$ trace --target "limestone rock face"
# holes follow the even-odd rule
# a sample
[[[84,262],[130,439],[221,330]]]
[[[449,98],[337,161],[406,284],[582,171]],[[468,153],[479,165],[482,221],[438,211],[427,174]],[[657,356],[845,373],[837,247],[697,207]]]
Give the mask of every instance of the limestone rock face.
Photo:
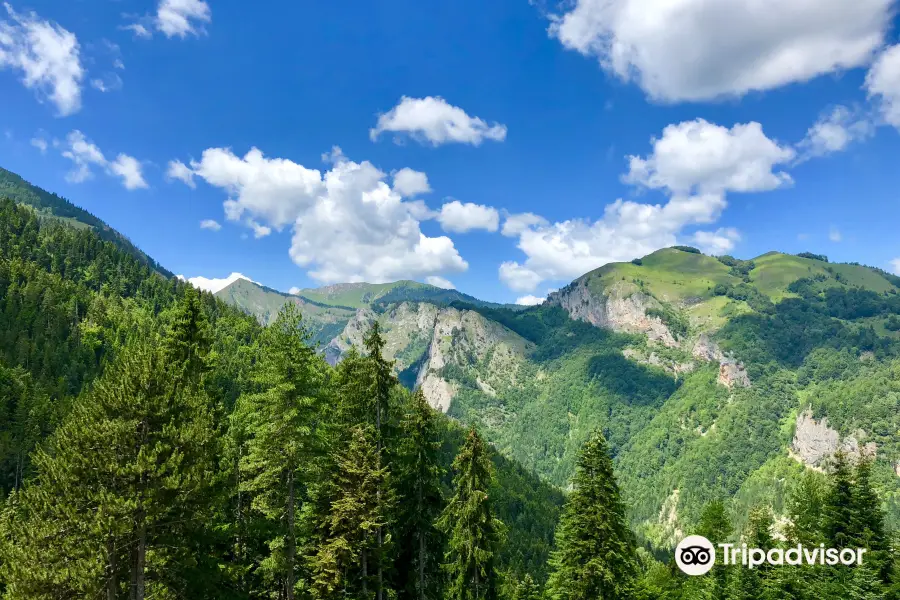
[[[729,388],[736,386],[743,387],[751,387],[751,382],[743,364],[725,355],[716,343],[705,333],[701,333],[694,345],[692,351],[693,356],[701,360],[712,362],[718,362],[720,366],[717,382]]]
[[[402,302],[379,314],[367,308],[359,309],[340,334],[325,347],[325,358],[333,366],[353,347],[362,350],[365,334],[376,319],[382,325],[385,342],[384,354],[387,359],[395,361],[395,370],[399,373],[411,367],[416,366],[416,386],[421,388],[432,407],[446,412],[458,390],[458,384],[444,378],[440,372],[445,366],[454,365],[464,369],[485,360],[490,360],[488,372],[504,374],[497,382],[491,378],[477,380],[478,387],[487,394],[495,394],[497,385],[514,383],[517,359],[531,344],[503,326],[487,319],[477,312],[452,308],[440,308],[430,303]]]
[[[863,437],[865,432],[856,432],[855,436],[847,436],[842,440],[838,431],[828,426],[827,417],[823,417],[819,422],[813,417],[811,410],[807,409],[797,417],[795,433],[791,448],[791,453],[795,458],[808,466],[821,469],[840,449],[852,460],[857,460],[862,456],[875,456],[878,448],[873,441],[862,446],[856,437]]]
[[[729,388],[736,386],[743,387],[750,387],[751,383],[748,375],[744,367],[741,363],[728,359],[724,359],[720,364],[719,376],[717,382]]]
[[[547,301],[549,304],[561,306],[572,318],[590,323],[596,326],[610,329],[614,331],[645,334],[650,341],[656,341],[670,347],[677,347],[678,343],[667,326],[659,317],[647,315],[647,309],[661,307],[656,299],[640,291],[632,291],[619,284],[614,285],[604,294],[595,294],[588,288],[587,279],[579,279],[562,290],[550,294]]]

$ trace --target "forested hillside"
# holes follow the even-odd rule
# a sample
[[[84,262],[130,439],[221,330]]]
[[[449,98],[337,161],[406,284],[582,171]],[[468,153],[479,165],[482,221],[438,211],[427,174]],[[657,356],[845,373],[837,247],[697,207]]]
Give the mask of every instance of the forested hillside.
[[[119,239],[4,199],[0,213],[0,598],[446,598],[455,600],[771,598],[900,598],[900,575],[896,549],[900,498],[900,347],[897,278],[860,265],[832,265],[821,258],[770,254],[752,261],[704,256],[692,249],[667,249],[631,263],[608,265],[573,282],[541,306],[525,310],[438,296],[414,286],[338,287],[271,306],[271,291],[243,281],[229,296],[247,303],[239,309],[170,276]],[[865,566],[749,569],[717,566],[708,577],[688,578],[675,569],[670,550],[687,533],[770,548],[802,544],[868,548]]]

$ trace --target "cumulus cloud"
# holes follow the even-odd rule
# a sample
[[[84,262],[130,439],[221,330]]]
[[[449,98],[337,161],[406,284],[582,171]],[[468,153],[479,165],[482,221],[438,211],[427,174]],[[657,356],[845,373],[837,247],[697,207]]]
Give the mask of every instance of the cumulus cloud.
[[[870,98],[875,100],[878,105],[881,115],[885,122],[900,129],[900,43],[888,48],[878,56],[868,72],[865,81],[865,88]]]
[[[74,130],[68,134],[65,144],[59,144],[63,147],[62,156],[74,162],[74,167],[66,176],[67,181],[74,183],[81,183],[93,177],[93,166],[101,167],[111,176],[119,177],[122,181],[124,187],[129,190],[142,189],[149,187],[142,174],[142,165],[137,159],[121,152],[114,161],[108,161],[98,146],[87,139],[85,135],[79,130]]]
[[[308,269],[311,277],[324,283],[369,281],[376,283],[461,272],[468,268],[468,263],[460,256],[451,239],[445,236],[430,237],[423,234],[420,227],[424,204],[408,201],[385,181],[389,177],[366,160],[358,163],[348,159],[338,148],[326,156],[331,168],[324,173],[281,158],[268,158],[256,147],[241,158],[226,148],[210,148],[203,152],[201,161],[191,161],[191,172],[211,185],[222,189],[229,195],[223,206],[227,219],[279,230],[291,225],[293,235],[289,255],[297,265]]]
[[[288,293],[291,295],[297,295],[299,294],[301,290],[299,287],[294,286],[289,289]]]
[[[778,165],[789,162],[794,156],[794,151],[767,138],[758,123],[739,124],[729,129],[699,119],[665,127],[662,137],[651,140],[652,152],[645,157],[631,156],[624,181],[642,188],[659,189],[668,196],[666,202],[653,204],[620,199],[606,206],[601,219],[574,219],[552,223],[531,218],[529,225],[514,221],[511,230],[517,232],[518,247],[526,256],[525,262],[507,261],[500,265],[499,278],[512,290],[531,293],[542,281],[572,279],[610,262],[626,261],[678,243],[678,238],[688,227],[714,223],[727,205],[726,194],[730,192],[761,192],[789,184],[791,180],[787,173],[777,170]],[[731,246],[738,238],[737,232],[728,229],[695,233],[694,238],[711,250],[720,251]]]
[[[512,290],[521,292],[534,290],[547,276],[541,274],[514,261],[504,261],[499,268],[499,276],[501,281]]]
[[[455,289],[455,285],[447,279],[439,276],[429,276],[424,279],[426,283],[440,288],[452,290]]]
[[[552,16],[549,32],[567,48],[598,59],[604,69],[623,80],[635,82],[652,98],[664,101],[699,101],[772,89],[794,82],[802,82],[824,74],[867,64],[876,50],[882,45],[893,14],[893,0],[793,0],[787,3],[774,0],[725,0],[713,2],[705,0],[573,0],[565,13]]]
[[[462,203],[456,199],[443,205],[437,218],[443,229],[448,232],[461,233],[479,229],[495,233],[499,227],[499,212],[494,208],[473,203]]]
[[[166,179],[170,181],[179,180],[193,189],[196,187],[193,177],[194,173],[189,167],[179,160],[169,161],[166,173]]]
[[[39,99],[48,99],[55,105],[59,116],[66,116],[77,112],[81,106],[81,83],[85,73],[81,63],[79,43],[75,35],[57,24],[40,18],[34,12],[23,15],[17,14],[9,4],[4,4],[9,20],[0,20],[0,69],[6,68],[21,71],[23,85],[36,91]]]
[[[240,279],[242,279],[259,284],[245,275],[237,272],[233,272],[229,276],[220,279],[214,278],[207,278],[201,276],[186,278],[182,275],[175,276],[182,280],[190,283],[196,288],[213,293],[215,293],[225,288]]]
[[[852,143],[870,137],[874,132],[874,124],[868,117],[850,109],[844,106],[837,106],[823,114],[807,132],[805,138],[797,145],[799,152],[798,162],[845,150]]]
[[[268,236],[273,230],[269,227],[261,224],[251,219],[247,219],[247,224],[251,229],[254,233],[254,238],[257,239]]]
[[[531,226],[546,226],[549,222],[543,217],[529,212],[527,213],[511,214],[509,213],[505,214],[504,221],[501,231],[502,235],[508,237],[516,237]]]
[[[133,157],[120,153],[115,160],[108,164],[109,171],[122,179],[123,185],[127,190],[145,189],[149,186],[143,177],[141,164]]]
[[[411,197],[422,194],[428,193],[432,191],[426,174],[409,168],[403,168],[393,174],[393,190],[404,197]]]
[[[655,189],[664,189],[674,193],[690,193],[696,190],[703,193],[742,192],[754,192],[771,190],[791,182],[791,178],[786,172],[773,170],[776,165],[787,163],[795,157],[795,151],[789,147],[780,145],[765,135],[760,124],[756,122],[734,125],[731,129],[710,123],[701,119],[666,126],[661,137],[652,140],[653,152],[646,158],[629,156],[629,171],[624,178],[625,182]]]
[[[374,142],[383,131],[404,134],[421,143],[429,143],[435,146],[447,143],[463,143],[478,146],[485,140],[504,141],[507,133],[507,126],[497,123],[489,124],[481,118],[469,116],[463,109],[449,104],[441,97],[412,98],[404,96],[399,103],[387,113],[379,115],[376,127],[370,130],[370,137]]]
[[[523,306],[534,306],[542,304],[546,301],[546,297],[539,297],[532,295],[526,295],[520,297],[516,299],[515,304]]]
[[[321,172],[284,159],[267,159],[259,149],[253,147],[244,157],[238,157],[228,148],[211,148],[204,151],[200,161],[191,161],[191,171],[211,185],[221,188],[230,195],[225,204],[228,220],[240,220],[243,215],[262,221],[280,231],[286,226],[294,223],[298,217],[312,206],[324,189]],[[174,175],[171,164],[179,161],[171,161],[170,174]],[[177,172],[182,168],[176,166]]]
[[[697,245],[701,251],[707,254],[718,256],[725,254],[733,250],[736,242],[740,241],[741,236],[738,230],[734,228],[720,228],[715,231],[699,231],[695,232],[692,238],[693,243]]]
[[[207,2],[200,0],[161,0],[158,6],[155,23],[158,30],[168,37],[179,37],[183,38],[189,35],[199,35],[203,30],[203,24],[211,22],[211,10]]]
[[[200,228],[209,230],[213,231],[217,231],[221,230],[221,225],[216,220],[210,219],[205,219],[200,222]]]

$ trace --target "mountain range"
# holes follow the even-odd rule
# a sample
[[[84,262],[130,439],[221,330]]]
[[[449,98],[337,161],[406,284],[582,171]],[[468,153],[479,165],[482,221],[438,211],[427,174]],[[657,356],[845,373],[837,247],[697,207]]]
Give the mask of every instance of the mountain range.
[[[769,253],[748,260],[704,255],[692,247],[676,245],[628,262],[606,264],[551,294],[542,305],[527,308],[482,301],[462,293],[412,281],[379,284],[349,283],[285,293],[240,278],[214,295],[268,325],[286,302],[298,305],[313,342],[333,365],[352,348],[361,349],[364,332],[377,320],[386,336],[385,352],[405,386],[422,388],[430,404],[460,422],[475,423],[499,452],[555,486],[565,487],[573,474],[578,449],[598,427],[609,441],[633,526],[653,546],[670,547],[697,522],[702,505],[713,498],[732,500],[735,520],[740,523],[751,506],[766,502],[779,515],[787,494],[804,470],[822,470],[839,449],[852,456],[875,455],[874,480],[893,527],[900,523],[900,277],[862,264],[831,264],[824,255]],[[93,228],[167,278],[174,277],[97,218],[1,170],[0,193],[31,207],[44,217]]]

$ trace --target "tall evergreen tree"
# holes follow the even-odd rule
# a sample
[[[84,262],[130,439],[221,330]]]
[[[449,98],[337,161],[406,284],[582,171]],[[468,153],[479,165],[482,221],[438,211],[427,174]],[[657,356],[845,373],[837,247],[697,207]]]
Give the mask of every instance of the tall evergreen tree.
[[[408,598],[422,600],[439,597],[439,556],[441,545],[440,532],[434,527],[443,507],[443,500],[440,487],[442,475],[438,454],[440,445],[435,414],[420,388],[412,395],[407,414],[401,426],[402,439],[400,452],[401,466],[398,476],[398,488],[402,493],[404,500],[400,507],[402,513],[398,518],[402,539],[399,545],[403,554],[396,560],[400,571],[400,587]]]
[[[86,397],[80,399],[45,451],[40,449],[35,456],[36,477],[19,496],[13,498],[4,512],[2,554],[4,579],[11,582],[9,597],[92,597],[102,594],[109,599],[125,597],[141,600],[151,594],[186,594],[191,582],[172,576],[184,572],[175,564],[190,553],[183,551],[194,541],[186,538],[184,524],[204,517],[215,465],[215,438],[209,400],[200,389],[177,389],[166,369],[161,356],[151,341],[125,348]]]
[[[379,322],[375,320],[364,339],[364,344],[372,370],[372,388],[370,392],[374,404],[375,434],[379,470],[385,463],[384,449],[387,439],[391,392],[398,382],[393,373],[393,361],[386,360],[383,353],[385,341],[381,333]],[[389,567],[384,540],[384,525],[379,525],[376,530],[377,546],[375,557],[377,575],[376,586],[376,600],[383,600],[385,591],[384,570]],[[376,495],[380,501],[390,494],[389,490],[379,488]]]
[[[251,496],[252,507],[270,521],[273,530],[268,542],[270,553],[262,566],[287,600],[294,599],[298,564],[297,554],[298,540],[297,516],[302,506],[311,464],[320,449],[318,419],[326,382],[324,361],[307,345],[308,335],[302,324],[302,318],[296,306],[290,303],[283,307],[276,320],[264,333],[261,340],[262,354],[253,378],[260,391],[240,398],[235,416],[247,436],[246,449],[241,459],[242,489]]]
[[[854,499],[854,487],[852,469],[844,452],[838,452],[835,457],[830,486],[825,498],[823,516],[824,531],[827,543],[832,547],[843,548],[852,546],[854,542],[854,524],[856,520],[853,507]]]
[[[568,499],[557,530],[557,545],[550,562],[552,570],[548,584],[548,596],[555,600],[616,600],[632,597],[637,570],[634,539],[628,526],[606,441],[601,433],[597,430],[585,444],[580,453],[573,482],[573,489]]]
[[[359,425],[350,430],[346,446],[339,450],[334,477],[326,483],[330,488],[330,507],[325,526],[325,534],[318,543],[314,554],[309,561],[312,573],[312,590],[315,597],[324,599],[351,597],[365,599],[371,598],[373,583],[377,583],[377,577],[371,568],[370,557],[376,548],[374,532],[385,524],[385,515],[390,508],[391,499],[377,493],[384,485],[388,469],[378,466],[378,452],[369,426]]]
[[[492,600],[496,598],[497,588],[496,558],[501,542],[504,526],[495,516],[488,491],[493,480],[493,470],[486,446],[474,427],[470,429],[464,444],[454,462],[454,493],[438,522],[438,527],[448,536],[445,568],[450,578],[445,595],[449,600]]]

